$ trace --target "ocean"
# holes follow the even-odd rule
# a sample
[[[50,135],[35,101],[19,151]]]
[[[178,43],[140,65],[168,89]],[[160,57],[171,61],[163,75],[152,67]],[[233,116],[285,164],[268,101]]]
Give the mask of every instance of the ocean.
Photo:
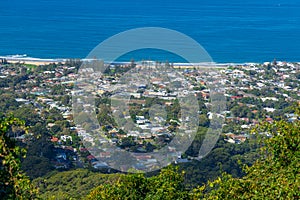
[[[84,1],[76,0],[1,0],[0,7],[0,56],[6,55],[25,54],[31,57],[42,58],[85,58],[94,47],[104,40],[118,33],[132,28],[149,27],[160,27],[172,29],[183,33],[194,39],[203,46],[215,62],[221,63],[228,62],[258,62],[271,61],[275,58],[284,61],[300,61],[300,0],[253,0],[249,1],[233,0],[212,0],[208,1],[196,0],[154,0],[150,1],[134,0],[112,0],[108,1],[100,0],[88,0]],[[131,58],[137,60],[144,59],[161,60],[165,59],[174,62],[182,61],[177,57],[164,52],[149,51],[139,51],[121,58],[120,61],[127,61]]]

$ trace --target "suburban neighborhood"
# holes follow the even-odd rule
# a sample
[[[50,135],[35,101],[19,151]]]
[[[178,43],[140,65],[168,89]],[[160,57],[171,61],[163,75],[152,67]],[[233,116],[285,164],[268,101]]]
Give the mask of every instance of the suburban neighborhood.
[[[182,134],[186,137],[189,133],[187,125],[192,122],[198,123],[199,127],[209,128],[211,121],[217,117],[221,119],[224,141],[235,144],[240,144],[250,139],[251,129],[263,121],[272,122],[283,114],[290,122],[298,118],[291,110],[286,109],[295,103],[300,103],[300,63],[289,63],[277,61],[261,63],[225,64],[173,64],[149,61],[121,63],[109,63],[90,61],[85,65],[79,60],[68,60],[63,63],[56,63],[38,66],[30,64],[17,63],[11,64],[2,59],[0,67],[0,84],[2,96],[14,99],[16,108],[11,110],[33,109],[35,114],[39,119],[33,123],[28,122],[28,126],[36,125],[37,121],[44,125],[48,136],[45,140],[52,145],[55,156],[49,157],[54,168],[59,169],[67,169],[73,167],[91,167],[95,169],[108,170],[116,153],[130,152],[136,164],[130,167],[140,170],[157,166],[159,160],[151,155],[170,143],[166,152],[173,157],[167,161],[178,163],[191,161],[193,157],[188,155],[172,146],[172,139]],[[210,99],[214,93],[221,94],[224,107],[218,111],[211,111],[214,102]],[[188,103],[184,106],[180,100],[189,96],[191,100],[195,99],[199,103],[195,107]],[[33,133],[21,134],[14,137],[26,143]],[[128,160],[117,159],[122,170],[128,170],[126,164]],[[188,116],[183,113],[192,113],[195,108],[198,114]],[[93,101],[85,100],[93,95]],[[90,116],[93,112],[95,116],[93,120]],[[5,103],[5,99],[0,100]]]

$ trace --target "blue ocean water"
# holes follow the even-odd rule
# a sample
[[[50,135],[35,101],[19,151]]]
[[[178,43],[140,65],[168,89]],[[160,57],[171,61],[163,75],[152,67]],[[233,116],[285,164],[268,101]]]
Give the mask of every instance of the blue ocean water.
[[[112,0],[108,1],[98,0],[1,0],[0,5],[0,55],[25,54],[32,57],[47,58],[84,58],[99,43],[111,36],[125,30],[141,27],[162,27],[176,30],[190,36],[202,45],[216,62],[255,62],[272,61],[273,59],[291,61],[300,61],[300,11],[300,0],[253,0],[249,1],[233,0],[212,0],[208,1],[200,0],[154,0],[150,1],[132,0]],[[140,52],[137,59],[144,58],[156,59],[154,55],[150,55],[145,52]]]

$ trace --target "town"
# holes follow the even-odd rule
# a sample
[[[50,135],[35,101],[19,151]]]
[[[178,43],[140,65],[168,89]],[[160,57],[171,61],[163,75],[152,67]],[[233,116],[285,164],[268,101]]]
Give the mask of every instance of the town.
[[[240,144],[251,139],[251,129],[261,122],[266,121],[271,122],[284,115],[289,121],[297,120],[297,116],[288,108],[295,103],[300,103],[300,63],[289,63],[277,61],[261,63],[223,64],[207,65],[195,64],[165,63],[149,61],[107,64],[103,62],[90,61],[86,67],[81,60],[70,60],[42,65],[27,64],[20,62],[10,63],[1,58],[0,70],[1,106],[1,113],[10,113],[24,120],[29,128],[29,133],[20,132],[11,136],[15,138],[26,146],[34,148],[31,155],[29,150],[29,162],[42,163],[51,163],[52,166],[44,167],[45,170],[52,168],[64,170],[75,167],[89,167],[100,170],[110,170],[110,159],[121,152],[129,152],[134,155],[132,168],[140,170],[150,167],[155,167],[158,161],[149,153],[158,151],[166,145],[171,144],[174,137],[178,137],[178,132],[183,129],[188,121],[196,122],[199,127],[209,128],[216,114],[210,110],[213,103],[211,99],[212,89],[223,94],[225,106],[218,115],[222,120],[222,134],[224,141],[234,144]],[[168,151],[177,159],[169,161],[177,163],[190,162],[197,152],[190,153],[179,151],[169,145]],[[198,103],[197,107],[183,105],[178,99],[191,95]],[[122,162],[130,162],[121,156],[117,164],[121,166],[120,170],[127,170],[128,166],[122,166]],[[189,117],[184,114],[182,107],[186,109],[186,113],[192,113],[194,108],[198,108],[196,116]],[[83,98],[94,96],[93,102],[88,102]],[[96,155],[92,154],[96,147],[101,150]],[[145,69],[152,74],[139,73]],[[90,114],[95,112],[95,119],[91,119]],[[104,70],[97,72],[96,66]],[[92,67],[88,67],[89,63],[93,63]]]

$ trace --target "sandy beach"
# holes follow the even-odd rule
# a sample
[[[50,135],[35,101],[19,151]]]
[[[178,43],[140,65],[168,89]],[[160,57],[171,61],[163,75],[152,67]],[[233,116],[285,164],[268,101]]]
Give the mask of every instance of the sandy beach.
[[[24,64],[37,65],[37,66],[42,65],[47,65],[53,63],[57,64],[58,63],[64,63],[62,62],[58,62],[42,61],[21,61],[11,60],[7,60],[8,63],[20,63]]]
[[[38,65],[36,66],[43,65],[47,65],[53,63],[57,64],[60,63],[65,63],[66,59],[41,59],[37,58],[23,57],[0,57],[0,62],[5,60],[9,63],[19,63],[23,64]]]

